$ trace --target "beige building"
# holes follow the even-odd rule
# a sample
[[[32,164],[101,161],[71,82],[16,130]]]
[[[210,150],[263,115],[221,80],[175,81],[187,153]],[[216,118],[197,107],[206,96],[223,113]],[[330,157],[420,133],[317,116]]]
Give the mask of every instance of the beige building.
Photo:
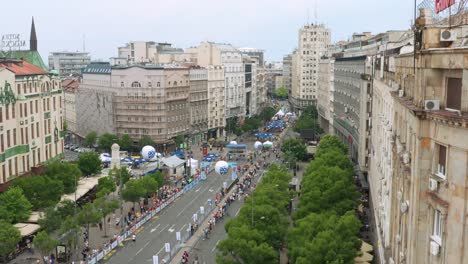
[[[327,133],[333,134],[333,119],[334,113],[333,109],[334,95],[334,58],[329,58],[324,57],[320,59],[318,70],[319,70],[317,90],[317,108],[319,116],[319,122],[322,129]]]
[[[50,75],[49,72],[26,61],[18,59],[9,59],[1,58],[0,63],[0,179],[0,190],[4,190],[7,184],[12,178],[28,174],[34,168],[63,157],[63,117],[62,92],[59,81],[55,75]]]
[[[189,81],[190,90],[189,88],[190,118],[190,131],[192,140],[192,144],[197,144],[201,141],[207,141],[208,119],[208,71],[204,68],[195,67],[190,69],[189,76],[190,83]]]
[[[66,141],[75,141],[75,134],[77,130],[76,104],[76,94],[79,87],[79,81],[71,79],[67,79],[62,81],[61,85],[64,93],[64,101],[63,99],[64,106],[64,110],[63,115],[67,125],[67,135]],[[69,131],[70,135],[68,135]]]
[[[145,41],[131,41],[122,47],[118,47],[118,57],[112,58],[112,65],[122,65],[143,63],[162,64],[171,64],[175,62],[194,62],[196,58],[195,54],[186,53],[183,49],[172,47],[172,44],[168,43],[159,43],[152,41],[149,42]]]
[[[397,56],[395,60],[396,70],[393,79],[398,85],[399,90],[392,94],[394,99],[393,170],[393,177],[391,189],[392,200],[391,223],[391,254],[390,263],[468,263],[468,225],[467,221],[468,209],[468,184],[467,180],[468,170],[468,65],[467,26],[432,26],[426,12],[422,11],[423,16],[417,19],[418,28],[417,41],[419,49],[414,59],[412,52]]]
[[[111,67],[109,63],[91,63],[83,72],[83,80],[77,95],[77,113],[78,133],[83,136],[90,132],[95,131],[99,134],[105,133],[128,134],[136,141],[145,136],[149,136],[159,144],[168,144],[172,142],[170,138],[188,133],[190,129],[189,74],[189,68],[170,66],[146,66],[140,65],[136,66],[117,66]]]
[[[298,49],[293,53],[292,64],[292,72],[291,76],[292,80],[292,91],[289,100],[294,110],[295,109],[300,110],[309,105],[316,105],[317,93],[318,71],[319,63],[321,56],[326,55],[331,41],[331,31],[323,25],[306,25],[300,29],[298,35]]]
[[[207,67],[208,87],[208,139],[213,138],[217,138],[225,135],[224,127],[226,126],[225,105],[225,88],[224,84],[225,84],[224,70],[222,66],[211,66],[213,65]]]

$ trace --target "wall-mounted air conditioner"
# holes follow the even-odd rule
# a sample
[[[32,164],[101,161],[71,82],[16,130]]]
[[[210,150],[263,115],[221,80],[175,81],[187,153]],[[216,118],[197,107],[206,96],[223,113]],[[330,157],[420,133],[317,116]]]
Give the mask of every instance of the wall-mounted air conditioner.
[[[425,110],[439,110],[440,108],[440,101],[438,100],[425,100]]]
[[[398,92],[399,97],[403,97],[404,95],[404,90],[403,89],[399,89]]]
[[[401,213],[405,213],[407,212],[409,207],[409,202],[407,201],[403,201],[405,202],[402,202],[400,207]]]
[[[432,191],[437,191],[438,183],[437,181],[433,179],[429,179],[429,190]]]
[[[456,31],[453,30],[443,29],[440,34],[440,41],[455,41],[457,36],[456,35]]]
[[[430,244],[430,253],[435,256],[437,256],[439,254],[440,248],[439,243],[438,245],[435,241],[431,241]]]

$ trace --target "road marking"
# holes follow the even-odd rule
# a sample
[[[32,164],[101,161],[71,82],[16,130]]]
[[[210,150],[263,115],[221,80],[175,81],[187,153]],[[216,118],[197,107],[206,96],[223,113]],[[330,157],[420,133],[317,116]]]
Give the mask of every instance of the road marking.
[[[214,190],[210,188],[209,191],[209,192],[213,192]]]
[[[134,234],[136,234],[134,235],[141,233],[139,232],[143,231],[144,227],[142,225],[142,227],[136,230]]]
[[[152,217],[152,220],[156,220],[160,217],[157,215],[156,215]]]
[[[155,228],[151,229],[150,233],[154,233],[152,232],[156,231],[156,229],[162,224],[158,224]]]
[[[165,249],[164,245],[156,254],[156,255],[160,255],[158,254]]]
[[[168,226],[169,228],[169,224],[167,224],[164,228],[163,227],[159,233],[162,233]]]
[[[196,192],[197,192],[202,188],[200,188],[195,191]]]
[[[139,250],[138,250],[136,254],[135,255],[135,256],[139,254],[139,252],[140,254],[143,249],[144,248],[142,248]]]
[[[197,200],[199,196],[205,193],[205,191],[200,192],[190,203],[189,203],[178,213],[177,217],[179,217],[191,204]]]
[[[236,217],[239,213],[241,208],[239,208],[236,213],[235,215]]]
[[[217,246],[220,241],[219,239],[216,243],[216,245],[212,248],[211,252],[214,252],[215,251]]]
[[[185,223],[178,231],[179,232],[181,232],[184,228],[186,225]]]
[[[174,228],[175,224],[174,224],[167,230],[172,233],[173,232],[176,230]]]

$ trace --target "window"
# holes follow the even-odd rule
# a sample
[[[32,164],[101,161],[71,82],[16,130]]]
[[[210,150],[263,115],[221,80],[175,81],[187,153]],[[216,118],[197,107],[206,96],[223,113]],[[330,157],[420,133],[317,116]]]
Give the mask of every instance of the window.
[[[121,82],[121,87],[124,87],[124,82]]]
[[[160,82],[157,82],[157,87],[160,87]]]
[[[148,88],[152,88],[152,83],[150,82],[148,82]]]
[[[9,105],[7,105],[6,104],[5,109],[6,120],[9,120]]]
[[[35,136],[34,131],[35,133],[34,128],[34,123],[32,123],[31,126],[31,135],[33,140],[35,138],[34,134]]]
[[[3,122],[3,115],[2,111],[3,111],[1,106],[0,108],[0,123]]]
[[[142,86],[141,85],[139,82],[135,81],[136,82],[133,82],[131,86],[134,88],[138,88]]]
[[[446,163],[447,151],[447,147],[442,145],[436,144],[436,145],[438,148],[438,154],[437,169],[436,173],[437,175],[442,177],[445,178],[446,174]]]
[[[462,89],[462,79],[460,78],[448,78],[447,83],[447,98],[446,107],[452,109],[457,110],[461,110]]]
[[[11,144],[10,146],[10,132],[11,131],[7,130],[6,137],[7,144],[7,148],[10,148]]]
[[[442,241],[442,215],[440,211],[436,209],[434,211],[434,222],[432,239],[437,243],[440,245],[441,245]]]

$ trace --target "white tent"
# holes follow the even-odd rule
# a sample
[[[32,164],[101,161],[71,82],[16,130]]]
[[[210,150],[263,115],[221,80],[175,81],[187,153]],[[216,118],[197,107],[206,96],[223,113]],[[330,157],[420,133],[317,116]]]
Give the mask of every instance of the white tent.
[[[183,160],[174,155],[168,158],[162,158],[161,161],[163,164],[170,168],[176,168],[184,164],[185,162],[185,160]]]
[[[194,159],[190,158],[188,162],[188,166],[189,164],[191,168],[191,175],[194,175],[199,166],[199,161]]]
[[[274,115],[280,116],[280,117],[284,116],[284,112],[281,110],[280,110]]]
[[[40,229],[40,225],[36,224],[20,223],[18,223],[14,225],[20,232],[22,237],[28,236],[34,233]]]
[[[98,184],[98,179],[104,176],[100,176],[84,178],[83,178],[78,181],[78,184],[75,197],[75,192],[68,194],[66,194],[61,197],[61,201],[67,200],[74,201],[76,196],[76,201],[82,197],[92,189]]]

